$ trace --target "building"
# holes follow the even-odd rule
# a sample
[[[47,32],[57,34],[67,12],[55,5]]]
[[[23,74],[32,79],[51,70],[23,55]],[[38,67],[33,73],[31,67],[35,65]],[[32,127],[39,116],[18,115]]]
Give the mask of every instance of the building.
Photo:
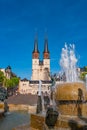
[[[19,91],[18,89],[19,93],[24,94],[32,93],[32,89],[29,84],[29,80],[25,78],[19,81]]]
[[[38,40],[36,37],[34,44],[34,49],[32,53],[32,75],[31,80],[45,80],[49,81],[50,79],[49,75],[50,71],[50,54],[48,48],[48,40],[49,39],[45,38],[44,48],[43,55],[43,59],[41,62],[40,58],[40,54],[38,48]]]
[[[19,93],[22,94],[32,94],[36,95],[38,91],[39,81],[38,80],[34,81],[36,80],[31,81],[33,80],[28,80],[24,78],[25,79],[20,80],[19,85]],[[42,86],[41,84],[42,88],[42,92],[45,93],[45,92],[50,93],[50,91],[51,81],[42,81]]]
[[[0,71],[2,71],[3,72],[5,77],[8,79],[10,79],[12,75],[11,67],[9,66],[5,67],[7,68],[1,68]]]
[[[38,38],[36,37],[34,41],[34,49],[32,53],[32,73],[31,80],[27,80],[27,79],[20,80],[19,85],[19,92],[22,94],[26,94],[30,93],[33,94],[37,94],[38,90],[39,82],[40,79],[42,82],[42,92],[45,93],[45,92],[50,93],[51,80],[49,75],[50,73],[50,54],[48,48],[48,41],[47,37],[45,37],[44,46],[43,56],[43,60],[40,60],[40,53],[38,47]]]

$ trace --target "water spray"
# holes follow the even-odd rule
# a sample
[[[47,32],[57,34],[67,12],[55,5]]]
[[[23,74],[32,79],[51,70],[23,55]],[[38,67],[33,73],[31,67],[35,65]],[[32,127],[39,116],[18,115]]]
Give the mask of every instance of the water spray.
[[[65,73],[67,83],[68,82],[76,82],[78,80],[78,76],[76,75],[78,75],[76,69],[76,64],[78,60],[77,59],[75,55],[75,45],[74,44],[70,44],[69,47],[65,42],[65,47],[63,48],[62,49],[61,57],[60,62],[61,67],[64,73]]]

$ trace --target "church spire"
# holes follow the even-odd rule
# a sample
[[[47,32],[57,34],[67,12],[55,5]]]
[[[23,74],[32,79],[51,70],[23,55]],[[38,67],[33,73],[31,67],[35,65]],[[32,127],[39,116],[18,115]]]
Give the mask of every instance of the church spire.
[[[44,53],[46,52],[50,52],[48,50],[48,40],[49,39],[45,38],[44,49]]]
[[[44,59],[49,59],[49,55],[48,44],[48,39],[46,35],[44,45],[44,49],[43,56],[44,54]]]
[[[33,53],[36,52],[38,52],[39,54],[38,47],[38,38],[36,34],[34,44],[34,48]]]
[[[38,45],[38,39],[37,34],[35,37],[34,44],[33,57],[34,59],[38,59],[39,58],[39,54]]]

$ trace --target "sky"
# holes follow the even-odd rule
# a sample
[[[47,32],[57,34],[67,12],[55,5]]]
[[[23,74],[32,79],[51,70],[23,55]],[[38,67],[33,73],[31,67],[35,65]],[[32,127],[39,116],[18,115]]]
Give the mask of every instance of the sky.
[[[36,33],[38,34],[38,46],[40,53],[40,59],[42,59],[44,47],[44,42],[45,34],[47,34],[48,38],[48,45],[50,53],[51,71],[53,73],[58,73],[61,69],[59,64],[61,53],[61,51],[64,46],[65,42],[68,44],[75,44],[75,50],[76,56],[78,59],[77,67],[82,67],[87,66],[87,0],[0,0],[0,68],[6,68],[9,64],[11,67],[13,72],[18,76],[22,78],[26,78],[30,79],[31,78],[32,70],[32,52],[34,48],[34,41]]]

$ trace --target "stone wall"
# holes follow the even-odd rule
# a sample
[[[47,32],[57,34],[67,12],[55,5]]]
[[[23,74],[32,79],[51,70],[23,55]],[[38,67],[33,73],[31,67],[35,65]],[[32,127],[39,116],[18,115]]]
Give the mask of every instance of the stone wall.
[[[12,104],[8,104],[9,108],[9,111],[22,110],[28,111],[30,113],[36,113],[36,106],[24,105],[20,105]]]

